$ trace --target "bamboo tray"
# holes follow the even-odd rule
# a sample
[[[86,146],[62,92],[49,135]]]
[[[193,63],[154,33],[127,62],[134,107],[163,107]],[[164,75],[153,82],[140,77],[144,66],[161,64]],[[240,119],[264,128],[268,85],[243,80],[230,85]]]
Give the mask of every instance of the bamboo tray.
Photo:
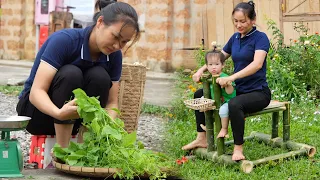
[[[204,111],[211,110],[215,109],[215,106],[212,104],[214,104],[214,100],[205,98],[197,98],[195,99],[185,100],[184,103],[188,108],[195,110]]]
[[[121,170],[117,168],[104,168],[92,167],[72,166],[66,164],[62,164],[58,162],[57,162],[56,158],[53,158],[52,161],[53,166],[58,170],[63,172],[66,173],[70,174],[84,177],[99,178],[106,178],[111,177],[117,172]],[[168,178],[171,177],[175,177],[177,174],[175,169],[173,169],[161,168],[162,171],[166,173],[167,173]],[[148,174],[142,174],[144,175],[139,175],[139,177],[137,175],[137,178],[150,178]]]
[[[54,167],[58,170],[66,173],[75,175],[80,176],[86,177],[101,178],[105,178],[113,176],[119,169],[115,168],[102,168],[90,167],[72,166],[66,164],[62,164],[58,162],[55,161],[55,158],[53,158],[52,163]]]

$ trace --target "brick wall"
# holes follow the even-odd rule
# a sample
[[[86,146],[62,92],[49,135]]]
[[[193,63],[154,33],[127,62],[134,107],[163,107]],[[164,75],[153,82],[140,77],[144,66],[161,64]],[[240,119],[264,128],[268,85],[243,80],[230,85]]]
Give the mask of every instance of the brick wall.
[[[144,28],[139,41],[130,49],[126,52],[124,61],[129,63],[138,62],[145,64],[152,70],[156,71],[167,72],[182,66],[188,68],[194,68],[196,64],[194,57],[194,51],[182,50],[184,48],[200,44],[200,39],[194,38],[195,29],[195,25],[193,21],[201,20],[201,15],[199,12],[199,6],[204,6],[207,2],[207,0],[121,0],[130,4],[137,10],[139,15],[145,14],[145,21]],[[190,17],[192,12],[194,17]],[[192,41],[198,41],[196,42],[190,42]]]
[[[10,59],[14,60],[25,59],[33,59],[35,55],[35,36],[34,13],[35,7],[34,0],[1,0],[2,16],[0,17],[1,21],[0,30],[0,59]]]

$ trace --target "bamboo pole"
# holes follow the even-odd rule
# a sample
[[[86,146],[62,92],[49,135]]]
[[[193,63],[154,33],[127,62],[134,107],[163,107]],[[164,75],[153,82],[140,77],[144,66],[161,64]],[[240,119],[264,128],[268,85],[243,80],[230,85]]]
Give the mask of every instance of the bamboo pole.
[[[234,141],[232,140],[228,141],[227,140],[224,144],[226,145],[224,146],[229,146],[234,144]],[[246,141],[254,139],[254,136],[246,136],[248,137],[244,137],[244,141]]]
[[[213,129],[214,127],[213,122],[214,124],[213,113],[212,115],[213,111],[211,110],[209,111],[205,111],[205,115],[206,131],[206,135],[208,146],[207,148],[208,152],[216,150],[214,148],[214,133]],[[210,86],[208,81],[204,80],[203,83],[203,89],[204,97],[210,99]]]
[[[278,130],[279,116],[279,112],[273,112],[272,115],[272,137],[270,138],[275,138],[279,136],[278,134]]]
[[[284,105],[286,106],[286,110],[283,113],[283,140],[286,141],[290,140],[290,105],[291,104],[287,103]]]
[[[272,161],[274,161],[283,159],[287,158],[294,157],[306,154],[307,152],[307,150],[305,149],[299,149],[301,150],[292,151],[285,153],[272,156],[267,157],[253,161],[244,160],[241,164],[241,168],[243,172],[248,173],[252,172],[253,168],[258,165]]]
[[[207,152],[207,149],[205,148],[196,148],[194,152],[196,156],[200,157],[200,158],[208,160],[219,163],[229,165],[237,164],[237,162],[233,161],[230,155],[224,155],[226,154],[220,155],[219,156],[217,151],[215,151]]]
[[[212,77],[212,81],[214,92],[214,97],[216,109],[214,111],[215,129],[216,133],[215,135],[217,136],[221,129],[222,128],[221,119],[219,115],[219,110],[221,106],[221,89],[220,85],[216,83],[216,79],[220,76],[214,76]],[[223,155],[225,152],[224,138],[218,138],[217,143],[217,148],[218,156]]]
[[[312,146],[305,144],[295,142],[291,141],[283,141],[283,139],[279,137],[271,139],[271,136],[263,133],[255,132],[253,132],[249,135],[260,141],[268,145],[270,145],[274,147],[278,147],[285,148],[289,150],[294,151],[302,149],[305,149],[306,151],[306,155],[310,156],[308,157],[312,157],[314,156],[316,152],[316,148]]]
[[[245,113],[245,117],[254,116],[263,114],[277,112],[281,111],[285,111],[286,109],[286,107],[275,107],[277,108],[273,108],[260,111],[254,113],[246,114]]]

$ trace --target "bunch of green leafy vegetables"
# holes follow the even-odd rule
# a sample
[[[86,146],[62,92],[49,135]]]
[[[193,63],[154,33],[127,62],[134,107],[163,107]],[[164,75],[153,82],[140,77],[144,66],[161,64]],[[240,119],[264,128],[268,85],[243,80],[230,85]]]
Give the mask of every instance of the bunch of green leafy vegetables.
[[[75,95],[79,115],[83,120],[83,125],[89,130],[83,134],[84,143],[78,143],[70,142],[69,147],[67,148],[61,148],[57,143],[54,147],[53,151],[56,158],[64,163],[73,166],[96,167],[116,168],[120,170],[113,176],[118,176],[119,178],[132,179],[137,176],[148,174],[151,180],[152,179],[166,178],[166,173],[162,172],[163,167],[170,168],[172,165],[171,161],[163,154],[146,150],[141,142],[136,140],[136,132],[131,133],[127,133],[124,128],[124,122],[118,118],[112,119],[108,114],[105,109],[100,106],[99,100],[95,97],[88,97],[84,91],[80,89],[77,89],[73,91]]]

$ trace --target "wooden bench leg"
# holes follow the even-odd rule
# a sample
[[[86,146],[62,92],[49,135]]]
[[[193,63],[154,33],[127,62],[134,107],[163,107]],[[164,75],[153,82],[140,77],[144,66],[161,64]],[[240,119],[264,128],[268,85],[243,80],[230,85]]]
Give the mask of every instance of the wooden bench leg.
[[[290,105],[289,103],[284,106],[286,106],[286,110],[284,111],[283,112],[283,141],[285,142],[289,140],[290,140]]]
[[[271,138],[275,138],[279,136],[278,133],[278,128],[279,116],[279,112],[273,112],[272,115],[272,134]]]

